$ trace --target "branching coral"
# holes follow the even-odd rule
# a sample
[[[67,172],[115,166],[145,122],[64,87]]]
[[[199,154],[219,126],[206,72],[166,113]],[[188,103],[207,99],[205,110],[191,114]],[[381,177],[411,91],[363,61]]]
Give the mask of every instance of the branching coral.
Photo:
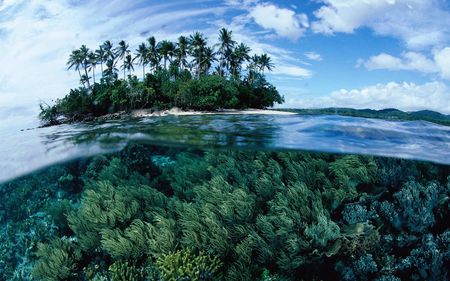
[[[410,181],[403,185],[400,191],[396,192],[393,196],[393,202],[385,201],[379,204],[375,204],[378,208],[380,214],[390,222],[395,228],[400,229],[405,227],[410,231],[416,233],[422,233],[435,224],[434,209],[441,203],[439,199],[441,196],[447,193],[444,187],[435,182],[429,182],[424,185],[414,181]]]
[[[136,267],[136,266],[125,261],[118,261],[114,263],[109,267],[110,277],[111,275],[111,281],[144,281],[145,279],[145,273],[140,269]]]
[[[217,280],[220,278],[219,271],[221,269],[222,265],[218,258],[206,254],[202,252],[195,254],[189,250],[179,250],[181,251],[172,252],[162,255],[157,259],[156,263],[160,272],[161,279],[164,281],[176,281],[183,280],[198,281]]]
[[[140,217],[139,208],[139,203],[131,197],[126,194],[126,188],[113,187],[109,182],[96,182],[91,189],[86,191],[82,199],[82,204],[80,209],[69,213],[68,217],[68,221],[71,228],[77,236],[81,247],[86,251],[94,249],[100,245],[101,231],[105,229],[111,229],[131,223],[132,219]]]
[[[77,263],[81,258],[81,251],[74,246],[68,239],[64,238],[59,239],[57,238],[49,244],[39,244],[36,254],[39,258],[33,269],[33,277],[39,280],[50,281],[54,281],[71,279],[76,271]]]
[[[175,240],[174,233],[175,224],[174,220],[157,217],[155,225],[143,221],[138,219],[133,221],[130,226],[123,231],[119,229],[104,229],[101,233],[101,241],[102,249],[104,250],[115,259],[137,259],[147,254],[151,254],[157,256],[163,253],[169,252],[175,248]]]

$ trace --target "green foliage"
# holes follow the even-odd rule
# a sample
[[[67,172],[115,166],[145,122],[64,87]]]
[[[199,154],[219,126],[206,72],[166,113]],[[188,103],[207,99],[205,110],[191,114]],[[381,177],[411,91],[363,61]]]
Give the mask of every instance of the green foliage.
[[[284,102],[284,98],[280,95],[276,87],[269,83],[262,74],[254,73],[253,81],[249,79],[239,85],[239,94],[238,98],[245,107],[256,108],[262,108],[271,107],[277,104],[281,104]]]
[[[71,241],[66,238],[57,238],[49,244],[39,244],[36,254],[39,259],[33,267],[33,277],[39,280],[49,281],[66,280],[71,280],[75,272],[77,266],[77,262],[81,260],[81,252]]]
[[[191,80],[186,82],[181,85],[176,98],[176,105],[186,109],[205,110],[212,110],[220,108],[235,108],[239,107],[238,90],[234,82],[230,81],[225,78],[218,76],[203,76],[196,80]]]
[[[222,266],[222,264],[218,258],[201,252],[195,254],[189,250],[179,250],[179,251],[167,253],[162,255],[157,259],[156,264],[160,272],[161,279],[164,281],[169,281],[190,280],[194,281],[219,280],[220,278],[219,272]]]
[[[59,114],[57,106],[53,105],[53,106],[48,105],[44,103],[40,103],[39,107],[40,107],[39,119],[48,123],[49,125],[58,124],[58,118],[60,114]]]

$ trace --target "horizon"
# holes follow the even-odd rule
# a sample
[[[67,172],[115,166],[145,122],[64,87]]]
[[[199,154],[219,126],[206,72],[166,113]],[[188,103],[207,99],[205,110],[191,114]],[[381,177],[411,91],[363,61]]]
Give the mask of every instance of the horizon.
[[[249,45],[253,53],[268,53],[273,59],[276,68],[266,76],[285,97],[286,102],[276,108],[318,108],[341,107],[360,109],[379,109],[394,108],[405,111],[431,110],[450,115],[450,5],[445,1],[397,0],[350,1],[344,5],[336,0],[305,1],[302,5],[291,1],[232,0],[218,1],[168,1],[160,5],[155,1],[137,1],[132,4],[114,0],[106,5],[99,0],[75,2],[67,0],[56,3],[42,0],[39,4],[29,1],[0,0],[0,62],[4,67],[0,71],[0,109],[6,117],[10,108],[22,108],[25,113],[38,112],[38,104],[40,100],[47,102],[62,97],[79,84],[76,72],[66,70],[66,61],[71,51],[83,44],[94,50],[105,40],[111,40],[115,45],[122,39],[128,42],[132,51],[150,36],[155,36],[159,42],[165,39],[174,40],[180,35],[188,35],[195,31],[204,32],[211,45],[217,42],[218,30],[223,27],[233,30],[234,39]],[[139,67],[135,72],[139,78]]]

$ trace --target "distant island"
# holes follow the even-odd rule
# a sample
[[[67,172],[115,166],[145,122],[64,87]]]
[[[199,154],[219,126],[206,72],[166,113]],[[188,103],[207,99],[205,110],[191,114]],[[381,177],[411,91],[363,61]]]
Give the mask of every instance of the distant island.
[[[336,115],[368,118],[372,118],[395,121],[416,121],[421,120],[443,125],[450,126],[450,115],[442,114],[438,112],[428,110],[424,110],[412,112],[405,112],[397,109],[391,108],[379,110],[367,109],[339,108],[323,108],[321,109],[281,109],[282,111],[295,113],[305,115]]]
[[[219,33],[218,44],[209,47],[207,39],[202,33],[196,32],[189,36],[180,36],[177,42],[166,40],[158,42],[151,36],[133,52],[125,41],[121,40],[115,48],[110,40],[105,42],[95,50],[90,50],[87,46],[83,45],[71,53],[67,63],[68,68],[79,73],[81,87],[71,90],[64,98],[56,100],[52,105],[41,103],[39,118],[48,125],[58,124],[62,121],[67,122],[81,121],[108,114],[145,108],[166,109],[177,107],[183,110],[244,109],[248,108],[261,109],[283,103],[284,99],[273,85],[265,79],[265,70],[271,71],[275,65],[267,54],[250,56],[251,50],[246,44],[233,41],[232,31],[222,28]],[[142,76],[138,78],[134,73],[135,66],[142,67]]]

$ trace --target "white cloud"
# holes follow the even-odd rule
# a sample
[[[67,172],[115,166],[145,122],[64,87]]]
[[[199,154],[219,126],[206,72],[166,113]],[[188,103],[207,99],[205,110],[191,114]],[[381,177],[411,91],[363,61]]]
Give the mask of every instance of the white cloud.
[[[322,61],[323,59],[321,55],[315,52],[308,52],[306,54],[305,52],[305,56],[310,60],[315,61]]]
[[[436,49],[432,57],[428,57],[422,53],[412,52],[404,52],[398,57],[383,53],[373,56],[366,60],[359,59],[356,67],[364,66],[369,70],[380,70],[380,69],[393,71],[400,70],[416,71],[427,74],[432,74],[435,76],[439,75],[443,79],[450,80],[450,47],[446,47],[442,49]]]
[[[358,89],[350,89],[352,90],[343,89],[332,92],[329,96],[302,99],[294,98],[287,100],[287,105],[294,107],[311,108],[338,107],[346,107],[360,109],[376,109],[395,108],[406,111],[414,111],[427,109],[450,114],[450,87],[441,82],[432,82],[419,85],[414,83],[401,83],[391,82],[386,84],[379,84]]]
[[[401,54],[401,57],[395,57],[391,55],[384,53],[371,57],[367,61],[363,62],[365,67],[370,70],[384,69],[391,70],[406,70],[417,71],[425,73],[434,73],[439,72],[433,60],[428,58],[424,55],[420,53],[412,52],[406,52]]]
[[[450,47],[446,47],[446,48],[436,52],[434,57],[435,59],[436,64],[440,71],[441,75],[441,77],[445,79],[450,80]]]
[[[313,32],[331,34],[339,32],[348,33],[352,33],[357,29],[363,27],[371,28],[376,34],[396,37],[404,41],[409,48],[421,48],[433,46],[438,46],[448,41],[450,37],[450,13],[443,8],[444,2],[437,0],[350,0],[344,1],[340,0],[320,0],[324,5],[314,13],[318,20],[312,23]]]
[[[258,4],[251,8],[250,15],[257,24],[266,29],[274,30],[279,36],[286,37],[291,39],[296,40],[301,37],[309,26],[307,14],[298,14],[293,10],[285,8],[281,8],[274,5],[266,3],[261,3],[263,4]]]
[[[285,75],[297,77],[302,78],[310,78],[313,74],[310,70],[300,67],[292,65],[280,65],[273,70],[273,74],[278,75]]]
[[[230,22],[223,20],[218,20],[212,23],[217,27],[210,30],[209,37],[213,40],[212,43],[217,43],[217,30],[222,27],[226,27],[233,31],[234,40],[247,44],[252,49],[251,54],[260,54],[265,53],[269,55],[273,60],[275,67],[272,74],[277,75],[286,75],[299,78],[310,78],[313,74],[309,69],[299,66],[308,64],[297,58],[300,56],[294,52],[284,48],[271,44],[269,40],[265,40],[264,35],[268,32],[256,32],[252,29],[247,27],[250,20],[248,14],[241,14],[232,18]]]

